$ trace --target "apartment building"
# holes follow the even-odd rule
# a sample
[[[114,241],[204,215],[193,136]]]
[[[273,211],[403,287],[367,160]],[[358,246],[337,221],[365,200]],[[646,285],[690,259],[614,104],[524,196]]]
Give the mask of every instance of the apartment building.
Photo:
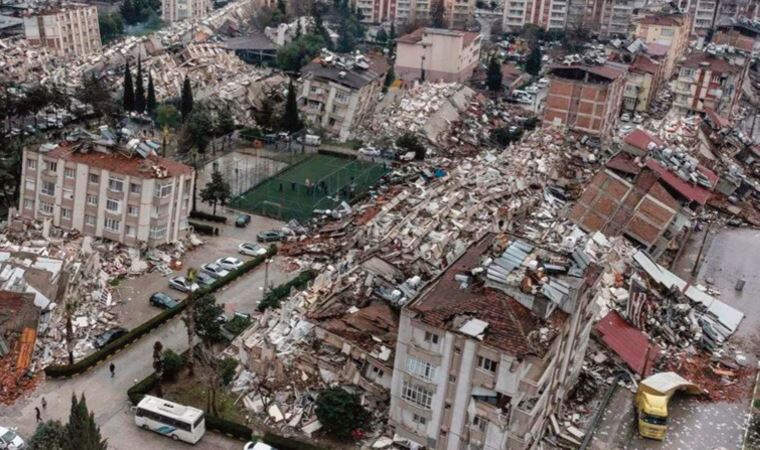
[[[355,126],[373,110],[383,86],[386,74],[390,67],[382,54],[371,54],[365,57],[343,56],[329,54],[324,57],[319,57],[301,69],[299,105],[301,112],[307,121],[319,127],[343,141],[347,139]]]
[[[712,41],[714,44],[730,46],[739,52],[743,52],[754,57],[760,56],[760,21],[751,21],[744,19],[729,19],[717,25]]]
[[[713,26],[716,16],[718,0],[680,0],[678,4],[680,10],[687,16],[692,18],[691,33],[698,36],[705,36]]]
[[[352,0],[351,5],[362,12],[363,22],[368,23],[377,24],[379,23],[394,22],[396,18],[397,0]]]
[[[592,324],[593,293],[601,271],[595,266],[509,237],[487,235],[457,260],[415,300],[401,310],[391,389],[390,422],[397,436],[423,447],[436,450],[493,449],[534,449],[542,439],[550,416],[558,411],[576,381],[581,368]]]
[[[617,122],[622,102],[627,66],[608,62],[603,65],[580,65],[554,66],[548,71],[550,80],[545,108],[543,114],[543,122],[545,126],[560,126],[605,140],[611,137]]]
[[[394,68],[396,77],[409,82],[420,79],[424,74],[424,78],[429,81],[463,82],[469,79],[477,66],[479,59],[481,44],[481,37],[479,33],[453,30],[429,28],[420,28],[397,39],[396,59]]]
[[[684,55],[689,43],[689,22],[688,18],[680,14],[650,14],[636,20],[635,37],[642,40],[645,44],[658,44],[668,48],[664,61],[663,72],[664,79],[668,80],[673,76],[678,60]]]
[[[25,147],[23,154],[19,206],[20,215],[25,218],[40,220],[51,219],[53,225],[67,229],[75,229],[86,235],[104,238],[130,245],[144,243],[153,246],[177,241],[187,227],[193,189],[193,169],[183,164],[157,156],[146,148],[143,143],[132,141],[129,148],[89,143],[44,144],[37,148]]]
[[[548,31],[553,30],[564,30],[567,25],[567,21],[568,9],[570,5],[570,0],[505,0],[504,5],[502,20],[503,29],[508,32],[515,32],[521,30],[526,24],[532,24],[540,27]]]
[[[750,58],[744,53],[733,51],[718,50],[710,46],[704,51],[696,51],[687,56],[683,61],[674,86],[674,95],[673,106],[674,110],[683,115],[687,115],[704,112],[708,109],[730,119],[733,114],[741,96],[741,88],[748,71]]]
[[[60,56],[82,56],[100,50],[102,46],[99,27],[97,7],[85,4],[72,3],[61,6],[54,6],[41,10],[23,18],[23,25],[25,37],[30,44],[43,46],[53,51]]]
[[[623,94],[623,110],[634,112],[646,112],[653,101],[662,80],[663,65],[644,54],[637,54],[627,72],[625,86]]]
[[[208,15],[212,8],[212,4],[211,0],[161,0],[161,11],[162,21],[171,22],[194,18],[201,18]]]
[[[443,0],[444,4],[445,20],[448,27],[456,29],[468,29],[475,21],[476,0]]]

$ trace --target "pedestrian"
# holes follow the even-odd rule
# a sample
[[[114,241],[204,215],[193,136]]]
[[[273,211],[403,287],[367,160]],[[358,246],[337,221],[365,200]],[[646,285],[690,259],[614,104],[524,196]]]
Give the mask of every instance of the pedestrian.
[[[110,363],[109,368],[111,375],[112,379],[114,377],[115,373],[115,367],[114,363]]]
[[[42,396],[41,403],[43,410],[45,410],[47,405],[46,399],[43,397]]]
[[[42,421],[41,412],[39,408],[40,407],[35,407],[36,417],[36,422],[38,422],[38,423]]]

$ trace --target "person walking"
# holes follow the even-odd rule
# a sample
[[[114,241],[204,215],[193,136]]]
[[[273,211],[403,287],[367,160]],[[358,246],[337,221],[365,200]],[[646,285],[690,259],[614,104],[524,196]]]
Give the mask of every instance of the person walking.
[[[36,417],[36,422],[38,422],[38,423],[42,421],[41,412],[39,408],[40,407],[35,407]]]
[[[112,379],[114,377],[115,373],[115,367],[114,363],[110,363],[109,368],[111,375]]]
[[[46,410],[47,403],[45,398],[43,396],[41,400],[42,409],[45,410]]]

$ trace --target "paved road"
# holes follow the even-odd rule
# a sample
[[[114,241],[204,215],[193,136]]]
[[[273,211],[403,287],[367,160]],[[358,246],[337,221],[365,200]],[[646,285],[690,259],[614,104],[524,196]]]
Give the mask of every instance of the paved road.
[[[42,397],[46,398],[48,406],[43,415],[44,419],[68,420],[71,394],[85,392],[89,409],[93,411],[104,436],[108,438],[110,449],[120,450],[149,449],[188,449],[187,445],[174,442],[164,437],[137,428],[133,423],[125,391],[137,381],[148,375],[152,370],[152,345],[159,339],[165,347],[181,352],[187,349],[186,330],[180,319],[174,319],[137,342],[84,374],[67,380],[45,380],[34,393],[20,400],[10,407],[0,407],[0,424],[7,426],[17,426],[22,436],[29,437],[35,429],[35,407],[40,405]],[[262,294],[258,288],[263,282],[265,268],[261,266],[217,294],[220,303],[235,304],[244,292],[248,298],[258,301]],[[242,444],[209,432],[194,448],[201,449],[240,449]],[[297,274],[270,270],[269,277],[276,285],[284,282]],[[107,366],[111,360],[116,366],[116,377],[110,378]]]

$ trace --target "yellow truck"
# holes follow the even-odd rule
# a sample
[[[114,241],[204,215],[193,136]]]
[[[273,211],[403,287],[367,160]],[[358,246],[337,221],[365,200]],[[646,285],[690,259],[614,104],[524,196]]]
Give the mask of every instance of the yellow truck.
[[[664,439],[667,430],[668,416],[668,402],[675,392],[682,390],[692,394],[700,394],[701,390],[695,385],[674,372],[663,372],[651,376],[643,380],[639,384],[636,396],[637,419],[639,432],[642,437],[660,440]]]

